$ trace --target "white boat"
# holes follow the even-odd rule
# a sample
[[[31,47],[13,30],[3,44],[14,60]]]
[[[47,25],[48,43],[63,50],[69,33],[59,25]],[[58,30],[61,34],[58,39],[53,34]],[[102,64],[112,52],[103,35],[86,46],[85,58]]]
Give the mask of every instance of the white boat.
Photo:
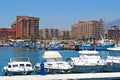
[[[2,71],[3,75],[28,75],[32,73],[33,71],[32,65],[28,57],[17,57],[13,58],[10,58],[10,61],[7,66],[4,66]]]
[[[46,51],[43,56],[44,60],[44,67],[45,73],[63,73],[70,72],[73,67],[73,66],[69,64],[69,63],[64,60],[58,51]],[[36,70],[39,74],[40,68],[40,63],[37,63],[35,67],[35,72]]]
[[[103,69],[104,69],[105,72],[120,72],[120,57],[118,56],[119,57],[115,56],[108,56],[106,60],[106,64]]]
[[[87,50],[83,51],[79,51],[80,55],[80,57],[69,58],[71,59],[69,60],[71,64],[74,64],[73,70],[71,71],[76,72],[101,72],[102,71],[102,67],[103,67],[105,63],[104,64],[104,59],[101,59],[99,55],[98,57],[99,52],[97,51],[91,50],[93,51],[88,50],[90,51]]]

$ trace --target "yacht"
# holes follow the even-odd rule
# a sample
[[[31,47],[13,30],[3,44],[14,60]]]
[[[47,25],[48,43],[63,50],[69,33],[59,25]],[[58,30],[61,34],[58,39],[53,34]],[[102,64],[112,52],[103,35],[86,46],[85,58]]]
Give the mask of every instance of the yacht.
[[[4,66],[2,71],[3,75],[28,75],[32,73],[33,71],[32,65],[28,57],[17,57],[13,58],[10,58],[10,60],[7,66]]]
[[[73,66],[69,64],[69,63],[64,60],[58,51],[46,51],[43,56],[44,60],[44,69],[45,73],[66,73],[70,72],[73,67]],[[42,63],[37,63],[35,66],[35,70],[38,74],[40,71],[40,64]]]
[[[74,66],[72,70],[72,72],[102,72],[102,68],[104,65],[105,60],[100,58],[100,56],[98,56],[99,52],[97,51],[91,50],[93,51],[89,50],[82,50],[84,51],[79,51],[80,55],[79,57],[68,58],[70,59],[68,60],[71,65],[75,65]]]

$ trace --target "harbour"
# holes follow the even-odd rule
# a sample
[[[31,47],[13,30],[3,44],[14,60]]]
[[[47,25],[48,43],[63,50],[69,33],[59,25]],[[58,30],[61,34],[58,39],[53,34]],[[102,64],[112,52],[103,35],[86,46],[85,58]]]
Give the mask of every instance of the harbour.
[[[0,80],[98,80],[116,80],[116,79],[120,80],[120,32],[119,5],[120,1],[112,1],[114,0],[106,1],[108,0],[92,1],[81,0],[75,1],[53,1],[43,0],[35,1],[31,0],[22,2],[22,0],[18,1],[14,0],[10,1],[5,0],[1,0],[2,5],[0,5],[1,10],[0,25]]]

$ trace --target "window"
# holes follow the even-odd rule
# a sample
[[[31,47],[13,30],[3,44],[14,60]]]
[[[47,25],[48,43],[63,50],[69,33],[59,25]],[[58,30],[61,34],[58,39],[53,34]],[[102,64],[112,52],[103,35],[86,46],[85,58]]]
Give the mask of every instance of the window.
[[[24,66],[24,64],[20,64],[20,66]]]
[[[19,65],[15,64],[17,65],[13,65],[13,67],[17,67]]]
[[[8,68],[11,68],[11,65],[8,65]]]
[[[26,64],[26,66],[30,67],[31,65],[30,64]]]

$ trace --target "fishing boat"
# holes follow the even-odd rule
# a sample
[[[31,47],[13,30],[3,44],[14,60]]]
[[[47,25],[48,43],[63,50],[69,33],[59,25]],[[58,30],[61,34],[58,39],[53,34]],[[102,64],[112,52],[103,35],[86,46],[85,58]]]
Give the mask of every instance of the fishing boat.
[[[49,43],[48,46],[48,50],[62,50],[63,48],[60,44],[59,42],[53,41]]]
[[[10,58],[10,61],[7,66],[4,66],[2,72],[3,75],[28,75],[32,73],[33,71],[32,65],[28,57],[17,57],[13,58]]]
[[[66,73],[70,72],[73,67],[73,66],[69,64],[69,63],[64,60],[58,51],[46,51],[43,56],[44,60],[44,68],[45,74],[50,73]],[[42,63],[37,63],[35,66],[35,71],[38,73],[40,73],[40,66],[41,68],[40,64]]]
[[[80,55],[80,57],[74,57],[69,59],[70,64],[72,65],[73,63],[74,66],[72,70],[72,72],[102,72],[102,68],[104,64],[104,59],[101,59],[99,55],[98,57],[99,52],[98,51],[90,50],[82,50],[84,51],[79,51]]]
[[[112,51],[120,51],[120,45],[118,46],[116,46],[112,48],[107,48],[107,50]]]
[[[99,50],[97,51],[102,50],[107,50],[107,48],[113,48],[115,45],[115,43],[112,43],[107,40],[109,39],[106,39],[105,37],[103,38],[96,43],[92,44],[91,43],[83,45],[81,45],[78,47],[80,51],[81,50]],[[95,41],[94,40],[94,42],[95,42]]]

